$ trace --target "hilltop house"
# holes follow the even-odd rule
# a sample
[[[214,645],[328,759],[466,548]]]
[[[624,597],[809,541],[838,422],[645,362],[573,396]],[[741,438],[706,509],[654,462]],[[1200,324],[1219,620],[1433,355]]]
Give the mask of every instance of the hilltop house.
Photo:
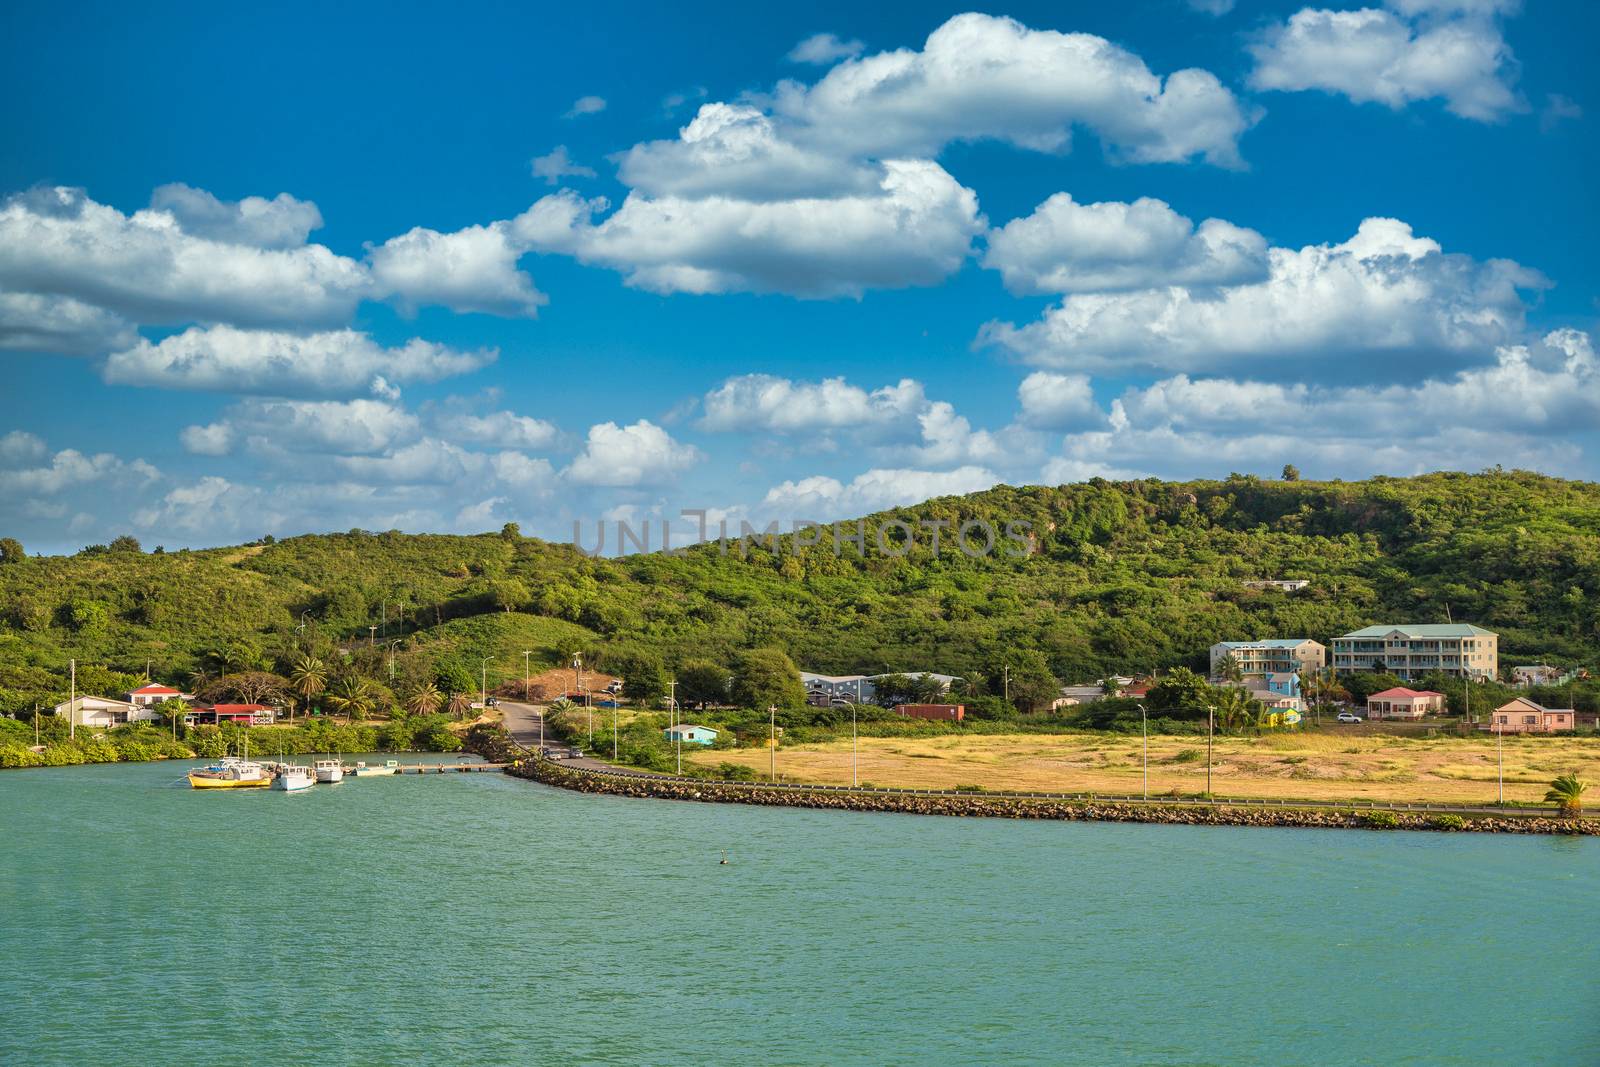
[[[677,741],[708,746],[712,745],[718,735],[718,731],[707,727],[689,724],[682,724],[663,729],[663,738],[668,741]]]
[[[168,699],[177,698],[191,703],[195,700],[194,696],[171,687],[152,683],[126,693],[126,701],[144,707],[151,707]]]
[[[1417,720],[1428,714],[1439,714],[1444,710],[1445,694],[1429,691],[1418,691],[1403,687],[1395,687],[1371,695],[1367,702],[1367,718],[1372,720],[1391,719]]]
[[[1575,712],[1570,709],[1548,709],[1530,699],[1519,697],[1496,709],[1483,729],[1499,733],[1547,733],[1571,730],[1575,728]]]
[[[1284,592],[1297,592],[1306,588],[1310,585],[1310,581],[1303,579],[1264,579],[1260,580],[1246,580],[1241,583],[1244,588],[1251,589],[1273,589]]]
[[[1498,671],[1497,634],[1471,624],[1382,624],[1367,627],[1332,639],[1333,667],[1341,673],[1365,671],[1391,673],[1404,680],[1415,680],[1437,670],[1448,676],[1493,679]]]
[[[1515,685],[1525,688],[1538,685],[1559,685],[1567,681],[1570,673],[1558,667],[1544,664],[1513,666],[1512,677]]]
[[[53,709],[54,714],[70,718],[76,725],[95,728],[104,728],[139,721],[158,721],[161,715],[148,706],[120,700],[80,694],[74,702],[62,702]]]
[[[214,725],[229,721],[239,725],[271,725],[276,721],[277,709],[266,705],[256,704],[219,703],[215,704],[194,704],[185,719],[186,725]]]
[[[1225,641],[1214,644],[1210,650],[1210,673],[1213,678],[1221,678],[1225,661],[1230,657],[1237,663],[1245,680],[1262,679],[1274,673],[1292,673],[1301,674],[1321,670],[1327,663],[1327,648],[1323,645],[1307,638],[1291,638],[1254,641]]]

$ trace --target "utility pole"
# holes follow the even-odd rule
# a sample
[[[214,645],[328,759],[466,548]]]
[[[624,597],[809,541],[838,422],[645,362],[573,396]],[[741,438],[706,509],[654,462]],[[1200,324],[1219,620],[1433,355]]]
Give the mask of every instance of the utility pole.
[[[383,636],[387,637],[386,606],[386,598],[380,601],[380,623]]]
[[[618,718],[621,692],[624,682],[619,678],[616,692],[612,695],[613,719],[613,763],[618,762]]]
[[[376,625],[369,625],[369,648],[375,646],[375,642],[376,632],[378,628]]]
[[[531,684],[530,661],[531,651],[526,650],[522,653],[525,658],[525,677],[524,698],[525,702],[530,700],[531,688]]]
[[[1003,666],[1003,676],[1004,698],[1009,705],[1009,666]]]
[[[1143,739],[1143,799],[1148,801],[1148,724],[1146,708],[1142,703],[1137,706],[1141,712]]]
[[[857,715],[859,703],[852,705],[852,788],[858,787],[858,746]]]
[[[75,723],[77,715],[75,678],[76,670],[74,658],[70,662],[70,672],[71,678],[69,694],[69,739],[75,739]]]
[[[1503,731],[1498,721],[1496,725],[1498,770],[1497,775],[1497,784],[1498,804],[1504,807],[1503,776]]]
[[[769,704],[769,744],[771,756],[771,780],[775,785],[776,779],[776,765],[775,704]]]
[[[480,713],[487,710],[486,677],[486,670],[487,662],[491,661],[494,657],[490,656],[482,658],[481,667]]]

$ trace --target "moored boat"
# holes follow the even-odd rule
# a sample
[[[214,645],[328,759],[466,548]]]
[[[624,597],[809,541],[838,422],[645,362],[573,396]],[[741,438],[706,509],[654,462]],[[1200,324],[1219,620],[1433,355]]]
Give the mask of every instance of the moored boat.
[[[272,779],[271,788],[280,791],[294,791],[308,788],[315,783],[315,777],[311,768],[300,765],[283,765]]]
[[[399,764],[397,760],[388,760],[381,764],[368,764],[363,761],[357,763],[351,772],[353,776],[359,777],[389,775],[398,774]]]
[[[190,771],[188,775],[189,784],[194,788],[214,789],[219,788],[263,788],[269,786],[272,780],[266,769],[259,763],[232,757],[224,757],[218,762],[207,767]]]
[[[317,783],[330,784],[341,782],[343,776],[343,765],[341,759],[324,759],[315,761],[314,768],[315,779]]]

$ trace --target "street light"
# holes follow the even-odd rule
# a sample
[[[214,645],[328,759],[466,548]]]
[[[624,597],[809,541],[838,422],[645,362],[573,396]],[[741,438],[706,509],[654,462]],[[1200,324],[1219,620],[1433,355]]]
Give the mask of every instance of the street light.
[[[771,780],[775,785],[776,779],[776,761],[775,716],[776,704],[769,704],[769,744],[771,755]]]
[[[524,698],[525,702],[530,700],[531,696],[531,678],[529,661],[532,652],[524,649],[523,654],[525,658],[525,687]]]
[[[673,726],[673,733],[676,751],[676,773],[681,776],[681,729],[677,714],[678,708],[675,696],[676,683],[675,678],[669,681],[670,721]]]
[[[1143,799],[1148,801],[1148,729],[1147,712],[1143,703],[1137,706],[1141,712],[1143,739]]]
[[[1497,740],[1497,759],[1498,763],[1497,784],[1498,802],[1500,806],[1504,806],[1503,779],[1503,732],[1500,722],[1495,722],[1495,729]]]
[[[482,658],[481,669],[480,712],[487,709],[486,676],[486,664],[496,657],[490,656]]]
[[[857,770],[858,766],[858,743],[857,724],[858,702],[852,705],[852,787],[856,788],[858,784]]]
[[[613,718],[613,763],[618,763],[618,717],[621,692],[623,685],[623,680],[618,678],[616,689],[612,696]]]
[[[1207,794],[1210,799],[1212,792],[1212,740],[1214,732],[1214,723],[1215,709],[1214,705],[1208,705],[1208,731],[1207,754]]]

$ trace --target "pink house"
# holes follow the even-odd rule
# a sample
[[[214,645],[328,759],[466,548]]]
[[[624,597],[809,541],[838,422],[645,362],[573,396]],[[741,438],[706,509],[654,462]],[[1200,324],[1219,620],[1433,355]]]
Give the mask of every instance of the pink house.
[[[1575,726],[1575,712],[1570,709],[1548,709],[1531,700],[1519,697],[1496,709],[1484,729],[1501,733],[1547,733],[1572,730]]]
[[[1402,687],[1395,687],[1371,695],[1367,702],[1367,717],[1372,720],[1389,719],[1421,719],[1424,715],[1441,713],[1444,709],[1445,694],[1431,691],[1417,691]]]

